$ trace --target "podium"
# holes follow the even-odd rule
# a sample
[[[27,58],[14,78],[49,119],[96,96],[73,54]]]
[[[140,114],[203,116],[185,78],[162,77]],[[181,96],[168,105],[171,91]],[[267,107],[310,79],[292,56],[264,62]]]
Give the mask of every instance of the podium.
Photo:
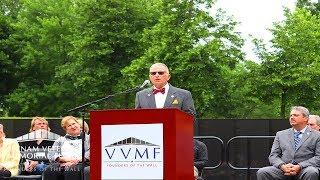
[[[90,178],[95,180],[100,179],[142,179],[189,180],[194,180],[193,171],[193,116],[177,109],[134,109],[112,110],[90,111]]]

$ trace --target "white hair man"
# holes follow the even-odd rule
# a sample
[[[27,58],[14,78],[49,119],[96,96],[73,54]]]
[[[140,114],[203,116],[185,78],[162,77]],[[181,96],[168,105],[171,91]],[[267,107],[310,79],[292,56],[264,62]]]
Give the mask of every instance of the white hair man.
[[[313,129],[317,131],[320,131],[320,117],[317,115],[309,115],[308,125]]]

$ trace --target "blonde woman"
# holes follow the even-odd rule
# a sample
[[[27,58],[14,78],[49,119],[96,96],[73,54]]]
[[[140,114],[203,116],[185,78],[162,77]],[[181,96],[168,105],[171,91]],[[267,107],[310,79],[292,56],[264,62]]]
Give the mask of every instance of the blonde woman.
[[[42,174],[42,173],[47,166],[48,166],[49,162],[48,160],[40,160],[42,161],[31,160],[27,159],[24,164],[24,170],[22,170],[22,174]],[[32,118],[29,132],[41,131],[41,137],[45,137],[47,136],[50,129],[48,122],[44,117],[39,117],[37,116]],[[53,142],[51,141],[45,141],[41,138],[34,141],[29,141],[29,142],[24,145],[26,145],[25,149],[40,149],[38,150],[46,149],[50,148],[53,144]]]
[[[19,144],[18,143],[15,139],[10,139],[5,137],[5,135],[2,124],[0,124],[0,172],[0,179],[2,179],[5,177],[9,177],[13,176],[18,175],[18,170],[20,158]]]
[[[76,180],[81,179],[81,171],[82,151],[81,126],[79,120],[75,117],[71,116],[67,116],[62,119],[61,123],[61,127],[66,131],[66,135],[57,139],[54,143],[52,147],[52,151],[49,152],[49,157],[52,164],[44,171],[43,175],[44,179],[49,180],[61,180],[59,179],[71,180],[75,179]],[[90,157],[89,152],[89,136],[85,134],[85,145],[84,143],[85,151],[85,158],[88,162]],[[88,172],[85,170],[86,177],[88,176]]]
[[[43,117],[41,117],[35,116],[37,117],[33,117],[31,123],[29,131],[30,132],[42,129],[48,131],[52,130],[50,129],[48,121]]]

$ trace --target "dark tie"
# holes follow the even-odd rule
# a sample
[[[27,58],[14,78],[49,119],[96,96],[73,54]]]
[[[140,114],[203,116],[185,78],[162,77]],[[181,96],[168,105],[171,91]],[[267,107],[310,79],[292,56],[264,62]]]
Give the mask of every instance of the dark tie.
[[[162,89],[153,89],[152,92],[154,94],[156,94],[160,92],[160,93],[164,94],[165,92],[165,88],[160,88]]]
[[[298,136],[303,133],[299,131],[295,132],[294,133],[294,147],[296,151],[301,141],[300,137]]]

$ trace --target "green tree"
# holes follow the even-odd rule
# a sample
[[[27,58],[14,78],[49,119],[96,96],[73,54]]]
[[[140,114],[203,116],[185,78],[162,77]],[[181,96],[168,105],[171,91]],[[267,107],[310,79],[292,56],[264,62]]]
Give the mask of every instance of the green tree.
[[[80,15],[79,22],[74,30],[74,37],[72,41],[75,48],[70,54],[75,60],[57,68],[56,75],[55,84],[64,87],[57,90],[64,98],[65,107],[70,107],[102,97],[119,91],[129,87],[127,86],[122,87],[117,87],[118,81],[123,78],[121,73],[121,69],[126,66],[134,59],[140,56],[143,51],[139,41],[141,37],[143,30],[154,25],[158,14],[157,1],[148,1],[134,0],[130,1],[112,0],[105,0],[101,1],[89,1],[81,5],[77,13]],[[100,103],[93,106],[96,108],[124,108],[126,104],[124,97],[120,96],[119,98],[110,100],[106,103]],[[69,101],[65,101],[66,97]]]
[[[24,0],[22,4],[17,18],[17,22],[13,24],[15,32],[12,36],[12,40],[19,44],[19,52],[21,55],[21,59],[17,65],[18,70],[17,75],[19,79],[19,85],[7,98],[7,105],[10,115],[22,115],[26,116],[42,114],[43,115],[51,115],[56,110],[50,105],[56,103],[56,97],[52,93],[52,89],[48,88],[54,78],[55,69],[58,65],[66,63],[70,60],[68,53],[72,47],[68,39],[71,33],[70,29],[73,25],[73,5],[72,1],[64,0],[57,1],[53,0],[48,0],[44,1],[40,0]]]
[[[224,75],[230,69],[234,68],[236,63],[242,59],[243,55],[240,49],[243,44],[243,40],[240,37],[234,30],[236,23],[220,12],[214,17],[210,16],[204,7],[210,8],[213,4],[211,1],[196,0],[192,1],[164,1],[162,9],[162,13],[157,24],[144,32],[144,36],[141,41],[145,45],[146,49],[145,53],[140,57],[136,59],[127,67],[122,71],[127,83],[131,85],[141,82],[148,77],[148,69],[153,62],[162,62],[168,65],[171,72],[172,77],[170,82],[175,86],[187,89],[192,92],[198,115],[198,117],[228,117],[233,105],[230,102],[230,95],[228,94],[229,82]]]
[[[49,116],[57,116],[63,114],[65,110],[104,95],[113,93],[117,80],[121,78],[120,69],[124,67],[133,59],[141,55],[142,51],[138,41],[144,29],[155,24],[158,10],[156,6],[158,1],[144,1],[136,0],[132,1],[112,0],[45,0],[25,0],[17,22],[15,26],[17,30],[16,39],[21,39],[21,50],[23,57],[19,67],[21,80],[17,89],[7,99],[10,115],[32,115],[39,114]],[[120,106],[120,102],[115,102],[114,107]]]
[[[320,5],[319,1],[317,2],[313,2],[310,0],[297,0],[296,6],[299,8],[304,8],[310,11],[311,11],[312,14],[319,14],[320,10]]]
[[[0,2],[0,8],[1,14],[6,16],[8,18],[16,19],[21,7],[21,0],[3,0],[1,1]]]
[[[15,74],[17,70],[16,65],[20,59],[19,53],[17,51],[17,47],[15,43],[11,39],[11,35],[13,34],[14,30],[11,25],[16,20],[17,14],[20,8],[20,4],[18,0],[4,0],[0,2],[0,78],[1,76],[0,85],[0,115],[6,114],[6,111],[4,111],[4,100],[6,95],[7,95],[15,89],[18,83]]]
[[[256,81],[259,73],[261,69],[261,64],[251,61],[245,61],[237,64],[236,68],[232,70],[226,75],[231,82],[230,88],[228,90],[231,98],[231,102],[233,105],[233,109],[230,109],[230,118],[276,118],[275,114],[279,114],[279,109],[274,106],[275,103],[278,103],[276,99],[272,101],[268,102],[263,101],[260,97],[258,92]]]
[[[320,87],[319,81],[320,75],[319,66],[320,68],[320,43],[318,39],[320,38],[320,23],[319,15],[313,14],[308,10],[297,8],[293,13],[286,11],[286,19],[282,22],[275,24],[272,30],[273,35],[272,44],[274,51],[268,53],[262,46],[258,47],[261,56],[263,60],[261,64],[261,69],[257,77],[257,89],[262,100],[267,103],[277,100],[280,103],[274,105],[280,108],[280,117],[284,118],[289,106],[296,105],[303,105],[313,111],[319,107],[319,103],[320,94],[318,90]]]

